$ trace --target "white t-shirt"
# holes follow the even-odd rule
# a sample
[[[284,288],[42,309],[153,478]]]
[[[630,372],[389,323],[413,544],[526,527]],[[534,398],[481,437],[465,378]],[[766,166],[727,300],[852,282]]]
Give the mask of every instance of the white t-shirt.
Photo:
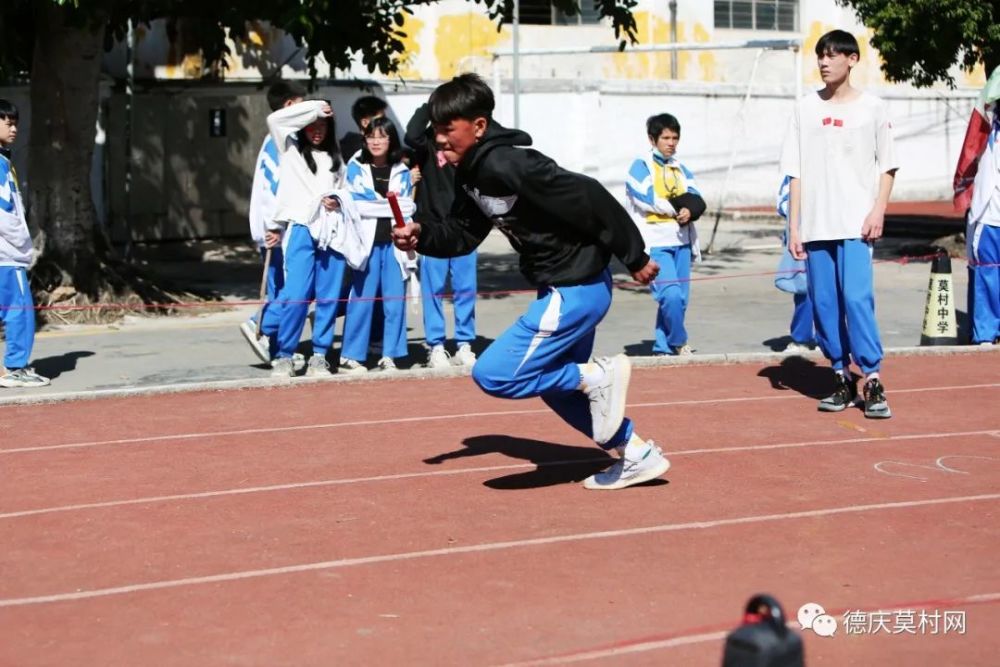
[[[796,106],[784,145],[781,161],[782,174],[801,179],[800,237],[802,242],[860,238],[864,220],[877,200],[880,174],[899,168],[894,148],[893,134],[886,103],[876,96],[863,92],[852,101],[839,103],[824,101],[816,91],[800,99]]]

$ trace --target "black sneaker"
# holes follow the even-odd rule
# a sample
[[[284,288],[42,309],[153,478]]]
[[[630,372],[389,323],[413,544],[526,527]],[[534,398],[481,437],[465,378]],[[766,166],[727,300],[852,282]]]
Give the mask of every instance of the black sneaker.
[[[864,397],[864,410],[866,418],[881,419],[886,419],[891,417],[891,411],[888,405],[883,386],[878,378],[874,378],[866,382],[863,389]]]
[[[845,374],[836,373],[835,376],[836,387],[833,393],[829,396],[822,399],[818,405],[818,410],[825,412],[839,412],[854,404],[857,396],[857,389],[853,380],[848,380]]]

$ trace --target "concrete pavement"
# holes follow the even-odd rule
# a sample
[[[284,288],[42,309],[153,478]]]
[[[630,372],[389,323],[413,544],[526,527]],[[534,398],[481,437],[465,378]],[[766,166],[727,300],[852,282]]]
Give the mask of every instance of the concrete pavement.
[[[157,387],[181,388],[196,383],[227,381],[233,385],[276,384],[239,334],[238,327],[256,308],[248,305],[214,312],[163,317],[127,316],[119,323],[98,326],[68,325],[50,327],[38,333],[33,362],[38,372],[54,379],[50,387],[32,390],[0,389],[0,403],[84,392],[102,392]],[[766,218],[723,221],[712,254],[695,266],[687,321],[696,364],[699,356],[771,353],[784,348],[792,309],[791,296],[774,288],[772,275],[778,264],[780,224]],[[930,268],[927,261],[904,263],[885,261],[875,267],[877,314],[886,349],[919,345]],[[501,234],[491,235],[480,249],[480,291],[486,294],[477,303],[478,351],[515,320],[534,297],[517,270],[517,259]],[[212,290],[224,301],[254,300],[260,268],[251,249],[216,246],[208,253],[180,254],[150,265],[162,273]],[[650,355],[655,305],[645,288],[621,286],[615,290],[613,307],[598,330],[595,354]],[[903,239],[887,239],[878,244],[875,258],[893,260],[902,255],[926,254],[926,243]],[[417,366],[425,360],[420,314],[408,312],[410,360],[400,366]],[[966,273],[964,261],[954,260],[953,288],[958,300],[960,336],[964,336]],[[705,245],[712,230],[710,219],[700,224],[700,233]],[[618,265],[615,280],[631,280],[623,268]],[[332,354],[339,352],[339,335]]]

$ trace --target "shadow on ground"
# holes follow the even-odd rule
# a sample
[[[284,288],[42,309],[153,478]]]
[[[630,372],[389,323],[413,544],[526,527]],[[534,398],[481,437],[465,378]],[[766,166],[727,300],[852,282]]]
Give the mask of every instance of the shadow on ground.
[[[64,373],[76,370],[78,359],[94,356],[95,353],[91,351],[74,351],[60,355],[41,358],[34,361],[33,366],[38,374],[51,379],[57,378]]]
[[[766,367],[758,373],[758,377],[766,378],[770,383],[772,389],[783,391],[792,390],[810,398],[819,399],[830,394],[833,388],[833,373],[829,366],[818,366],[815,361],[799,356],[789,356],[782,360],[779,364]]]
[[[561,484],[581,482],[591,475],[608,467],[615,459],[597,447],[578,447],[504,435],[493,434],[470,437],[463,441],[464,449],[444,453],[425,459],[425,463],[434,465],[453,459],[472,457],[498,453],[513,459],[520,459],[536,465],[534,470],[516,473],[488,480],[483,485],[498,490],[520,490],[552,486]],[[661,478],[639,486],[659,486],[669,483]]]

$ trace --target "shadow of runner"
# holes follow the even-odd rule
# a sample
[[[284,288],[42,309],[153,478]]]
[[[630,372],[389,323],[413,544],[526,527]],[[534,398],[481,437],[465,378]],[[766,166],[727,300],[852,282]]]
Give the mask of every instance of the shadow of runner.
[[[79,359],[94,356],[95,353],[91,351],[75,351],[56,356],[46,357],[35,360],[32,365],[37,373],[45,377],[52,379],[58,378],[62,373],[75,370]]]
[[[443,453],[423,460],[429,464],[440,464],[447,460],[499,453],[511,458],[528,461],[538,466],[535,470],[517,473],[486,481],[484,485],[490,488],[506,490],[536,488],[580,481],[613,463],[614,459],[598,447],[582,447],[563,445],[512,436],[494,434],[469,437],[463,441],[464,449]]]

